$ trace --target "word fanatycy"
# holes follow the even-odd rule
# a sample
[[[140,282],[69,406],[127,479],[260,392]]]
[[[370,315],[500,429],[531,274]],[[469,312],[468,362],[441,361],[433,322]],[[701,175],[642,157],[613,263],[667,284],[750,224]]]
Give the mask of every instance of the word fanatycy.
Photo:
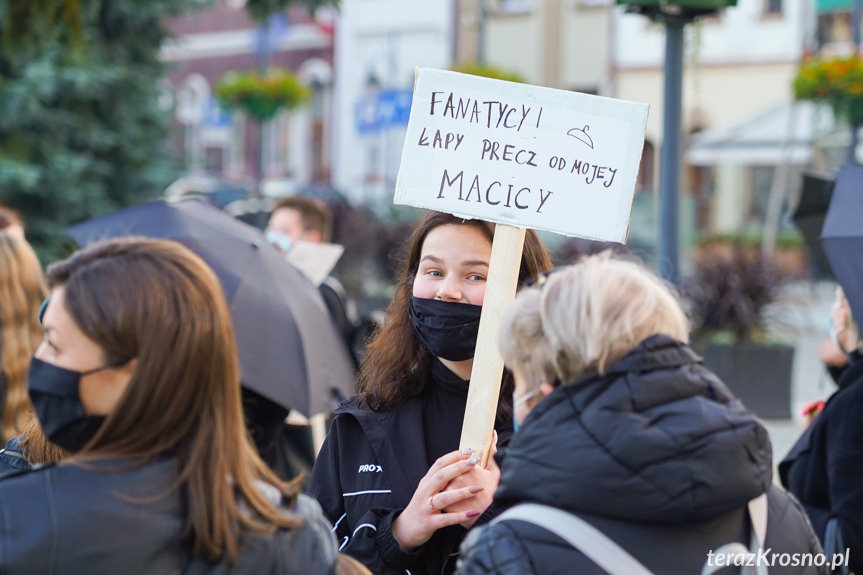
[[[455,96],[452,92],[434,91],[431,93],[430,108],[430,115],[433,116],[438,112],[444,117],[466,120],[470,123],[484,124],[488,128],[500,128],[513,129],[520,132],[527,118],[534,114],[537,120],[530,122],[539,128],[543,107],[534,108],[523,105],[519,107],[494,100],[479,100],[474,98]],[[442,94],[448,94],[445,98]]]

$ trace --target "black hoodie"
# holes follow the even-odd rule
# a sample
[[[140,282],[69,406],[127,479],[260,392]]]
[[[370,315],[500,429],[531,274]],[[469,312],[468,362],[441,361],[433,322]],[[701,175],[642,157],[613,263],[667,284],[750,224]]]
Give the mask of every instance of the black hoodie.
[[[575,514],[598,528],[657,575],[700,573],[710,551],[737,540],[748,546],[747,501],[769,490],[767,546],[776,552],[813,552],[821,550],[801,508],[779,488],[771,487],[771,445],[765,429],[687,346],[660,334],[647,339],[602,375],[593,375],[558,388],[536,406],[512,440],[503,460],[501,481],[494,504],[501,509],[522,502],[543,503]],[[459,573],[466,575],[490,573],[548,574],[555,573],[604,574],[600,568],[561,539],[545,530],[519,521],[507,521],[476,530],[463,542]],[[770,573],[818,573],[817,568],[783,570],[772,566]]]

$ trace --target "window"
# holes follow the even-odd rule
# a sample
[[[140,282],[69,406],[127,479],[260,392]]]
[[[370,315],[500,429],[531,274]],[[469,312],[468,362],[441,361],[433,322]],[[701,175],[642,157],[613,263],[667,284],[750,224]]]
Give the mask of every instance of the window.
[[[504,14],[518,14],[531,12],[534,8],[534,0],[497,0],[497,12]]]
[[[853,40],[852,19],[850,12],[834,12],[828,13],[818,14],[818,40],[819,46],[836,43],[849,43]]]
[[[771,16],[778,16],[782,15],[783,7],[783,0],[764,0],[764,14]]]
[[[578,0],[577,5],[587,8],[597,8],[601,7],[612,6],[613,4],[612,0]]]

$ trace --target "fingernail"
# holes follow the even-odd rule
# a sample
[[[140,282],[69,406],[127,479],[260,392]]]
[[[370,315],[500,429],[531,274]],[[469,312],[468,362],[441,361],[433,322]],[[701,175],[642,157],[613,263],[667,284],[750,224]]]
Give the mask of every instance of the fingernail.
[[[466,462],[470,465],[474,465],[478,463],[479,459],[476,457],[472,457]]]
[[[480,512],[475,510],[470,511],[466,512],[465,516],[468,518],[471,518],[476,517],[480,515]]]
[[[474,452],[474,449],[470,447],[466,447],[461,449],[461,453],[465,454],[469,454]]]
[[[478,492],[483,491],[484,487],[480,486],[473,486],[469,488],[469,492],[473,494],[480,493]]]

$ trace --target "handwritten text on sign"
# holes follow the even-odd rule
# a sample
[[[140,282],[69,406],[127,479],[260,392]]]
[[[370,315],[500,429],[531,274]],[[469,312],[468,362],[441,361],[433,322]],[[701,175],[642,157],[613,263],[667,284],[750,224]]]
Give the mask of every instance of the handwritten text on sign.
[[[643,104],[497,80],[432,69],[418,69],[409,121],[396,188],[395,203],[412,205],[468,217],[594,239],[625,242],[638,167],[642,151],[648,106]]]

